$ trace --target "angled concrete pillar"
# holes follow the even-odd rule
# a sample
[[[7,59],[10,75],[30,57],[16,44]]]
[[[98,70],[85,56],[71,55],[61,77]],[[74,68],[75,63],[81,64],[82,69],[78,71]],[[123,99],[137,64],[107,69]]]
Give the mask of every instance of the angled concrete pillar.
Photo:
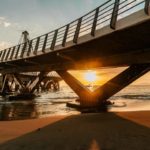
[[[86,107],[95,106],[97,104],[97,100],[95,99],[93,99],[92,92],[79,81],[68,72],[65,70],[58,70],[60,71],[56,71],[69,86],[79,97],[80,98],[79,101],[81,105],[81,106]]]
[[[59,82],[58,81],[54,81],[53,85],[54,83],[54,91],[58,91],[60,89]]]
[[[4,75],[3,75],[2,79],[3,77],[2,82],[1,94],[3,95],[6,95],[7,92],[9,92],[8,81],[8,75],[6,74]]]
[[[15,81],[13,80],[15,79],[11,79],[10,87],[10,91],[12,91],[13,93]]]
[[[25,88],[25,86],[19,76],[19,74],[14,74],[12,75],[14,79],[14,82],[20,86],[22,90],[23,89]]]
[[[119,74],[103,85],[92,92],[82,84],[74,77],[69,73],[66,70],[56,71],[63,79],[73,90],[79,97],[80,98],[79,101],[81,105],[81,108],[88,107],[88,108],[93,107],[101,108],[101,106],[104,106],[109,98],[124,88],[143,75],[148,72],[150,68],[150,64],[134,64],[136,65],[132,65],[124,71]]]
[[[28,88],[30,93],[33,93],[35,90],[39,85],[44,78],[49,72],[40,72],[38,76],[36,77],[35,78],[33,82],[26,88]]]
[[[124,88],[149,71],[150,67],[150,64],[134,64],[136,65],[132,65],[124,71],[120,73],[120,74],[116,76],[100,87],[93,92],[94,97],[99,100],[99,105],[101,105],[103,103],[112,96],[117,93]]]
[[[14,87],[16,93],[18,93],[20,95],[25,96],[30,95],[34,95],[34,92],[37,88],[38,90],[38,87],[41,82],[46,76],[49,72],[40,72],[38,76],[33,77],[29,80],[27,80],[29,81],[25,80],[25,83],[23,79],[22,80],[22,75],[15,73],[17,74],[12,74],[8,75],[10,74],[3,75],[2,87],[0,92],[1,92],[2,95],[6,95],[9,91],[10,92],[12,91],[9,89],[13,89],[11,87],[13,84],[14,81],[15,85],[15,89]],[[9,82],[10,81],[13,83],[9,84],[8,84]]]
[[[6,75],[2,75],[2,80],[1,93],[3,93],[5,88],[6,78],[7,80],[7,75],[5,74]]]
[[[29,82],[25,85],[21,79],[21,76],[18,74],[14,74],[13,77],[16,84],[20,86],[20,90],[19,90],[21,94],[26,94],[24,93],[28,94],[26,93],[31,94],[32,94],[39,85],[43,79],[48,73],[49,72],[40,72],[42,73],[38,73],[40,74],[34,78],[33,77],[30,81],[29,79]]]

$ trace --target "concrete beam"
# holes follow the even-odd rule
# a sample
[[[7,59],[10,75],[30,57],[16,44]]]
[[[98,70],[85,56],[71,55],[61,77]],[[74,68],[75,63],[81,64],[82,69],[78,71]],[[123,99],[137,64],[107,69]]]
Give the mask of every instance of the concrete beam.
[[[12,75],[16,84],[17,84],[22,88],[20,89],[25,89],[25,86],[20,78],[20,75],[18,74],[14,74]]]
[[[35,78],[31,84],[26,88],[28,88],[30,93],[33,93],[35,90],[39,85],[44,78],[46,76],[48,76],[46,75],[50,72],[40,72],[38,76],[36,77]]]
[[[94,91],[92,92],[74,77],[69,73],[66,70],[56,71],[62,78],[70,87],[75,93],[79,96],[80,108],[86,108],[84,107],[93,108],[91,107],[101,108],[106,105],[106,101],[112,96],[130,84],[140,77],[146,73],[150,70],[150,64],[136,64],[132,65],[124,71],[119,74],[103,85],[98,88]]]
[[[5,94],[6,90],[6,86],[8,86],[7,83],[8,85],[7,79],[8,81],[8,75],[6,73],[4,76],[3,74],[2,84],[1,93],[2,95]]]
[[[150,70],[150,64],[136,64],[132,65],[124,71],[120,73],[120,74],[116,76],[106,83],[97,89],[93,92],[95,98],[99,100],[98,105],[101,105],[103,103],[112,96],[117,93],[124,88],[142,76]]]
[[[93,96],[91,91],[78,80],[68,72],[65,70],[58,70],[60,71],[56,71],[69,86],[79,97],[79,101],[82,107],[88,107],[95,106],[97,104],[97,100],[92,98],[94,97]]]

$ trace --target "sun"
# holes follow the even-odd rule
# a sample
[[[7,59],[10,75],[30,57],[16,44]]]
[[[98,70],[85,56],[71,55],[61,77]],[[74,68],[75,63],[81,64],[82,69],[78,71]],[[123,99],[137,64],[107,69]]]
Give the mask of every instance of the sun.
[[[96,72],[94,71],[88,71],[86,72],[85,72],[84,76],[85,80],[89,82],[93,82],[96,81],[97,76],[96,78]]]

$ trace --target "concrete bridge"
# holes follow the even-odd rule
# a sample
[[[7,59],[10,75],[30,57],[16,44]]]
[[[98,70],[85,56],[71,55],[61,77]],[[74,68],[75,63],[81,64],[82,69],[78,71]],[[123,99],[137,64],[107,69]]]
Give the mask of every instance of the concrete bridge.
[[[28,98],[29,99],[33,98],[31,96],[35,97],[36,96],[32,93],[40,93],[48,91],[54,91],[54,92],[59,90],[59,81],[63,80],[57,75],[56,75],[49,73],[48,75],[44,76],[43,77],[42,81],[37,84],[38,85],[32,85],[34,84],[33,80],[34,81],[38,74],[38,72],[34,72],[36,73],[29,73],[11,74],[7,74],[0,76],[0,86],[1,92],[0,94],[4,96],[9,95],[10,95],[11,98],[13,93],[13,97],[14,101],[16,97],[17,100],[17,97],[21,99],[24,98],[22,99]],[[30,93],[29,91],[30,88]]]
[[[56,71],[75,92],[80,98],[79,102],[81,107],[97,107],[99,108],[106,103],[107,99],[149,71],[150,65],[150,44],[149,40],[150,34],[150,0],[133,0],[129,1],[125,0],[108,0],[108,1],[85,15],[60,28],[16,46],[11,47],[0,52],[0,71],[3,75],[10,74],[19,74],[23,72],[40,72],[33,82],[35,83],[27,88],[29,93],[35,90],[29,90],[37,86],[42,81],[43,77],[51,71]],[[111,66],[129,66],[127,69],[115,77],[99,88],[92,92],[90,91],[78,81],[70,74],[66,71],[69,70],[90,69],[104,67],[109,67]],[[18,82],[22,83],[18,78]]]

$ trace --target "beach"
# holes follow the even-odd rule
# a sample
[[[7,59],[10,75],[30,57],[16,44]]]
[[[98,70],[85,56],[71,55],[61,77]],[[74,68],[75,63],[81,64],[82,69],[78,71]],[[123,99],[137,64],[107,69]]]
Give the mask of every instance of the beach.
[[[150,111],[135,111],[133,112],[119,112],[97,113],[85,114],[56,116],[52,116],[45,118],[25,120],[15,121],[0,121],[0,150],[47,150],[134,150],[150,150]]]

